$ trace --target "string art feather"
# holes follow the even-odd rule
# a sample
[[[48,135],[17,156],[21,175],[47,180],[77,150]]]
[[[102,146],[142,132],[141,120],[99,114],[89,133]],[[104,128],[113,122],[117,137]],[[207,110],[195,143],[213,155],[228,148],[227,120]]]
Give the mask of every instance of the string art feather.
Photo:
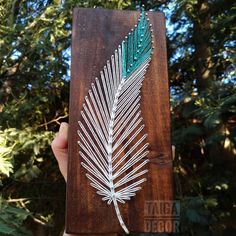
[[[140,92],[146,71],[149,65],[153,51],[152,42],[152,32],[151,25],[147,16],[142,9],[138,22],[111,57],[107,62],[100,74],[100,78],[95,78],[95,83],[92,83],[84,102],[78,129],[79,140],[78,142],[80,149],[79,153],[83,160],[81,164],[87,171],[86,175],[90,182],[90,185],[97,190],[97,194],[101,196],[102,200],[114,205],[115,211],[120,224],[124,231],[128,234],[129,232],[124,222],[118,205],[132,198],[141,188],[142,183],[146,181],[145,175],[148,171],[145,166],[149,162],[147,157],[148,151],[147,135],[144,131],[144,124],[140,109]]]

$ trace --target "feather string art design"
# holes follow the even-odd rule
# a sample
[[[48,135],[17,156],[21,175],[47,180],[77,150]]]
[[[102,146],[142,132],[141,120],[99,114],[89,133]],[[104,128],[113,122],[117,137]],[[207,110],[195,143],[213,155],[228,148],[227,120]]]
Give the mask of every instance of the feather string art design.
[[[122,43],[107,62],[100,74],[100,79],[95,78],[95,83],[92,83],[81,112],[81,119],[78,132],[80,149],[79,153],[83,160],[81,164],[88,172],[86,175],[90,181],[90,185],[96,189],[98,195],[102,196],[102,200],[109,204],[113,203],[117,217],[121,226],[128,235],[129,232],[122,218],[118,203],[124,203],[132,197],[135,196],[137,191],[141,189],[140,185],[147,180],[144,176],[148,171],[145,166],[148,162],[147,153],[148,143],[146,142],[147,134],[144,133],[144,126],[141,115],[140,106],[140,91],[145,74],[150,62],[153,49],[152,32],[151,25],[147,16],[142,8],[138,23],[125,38]]]

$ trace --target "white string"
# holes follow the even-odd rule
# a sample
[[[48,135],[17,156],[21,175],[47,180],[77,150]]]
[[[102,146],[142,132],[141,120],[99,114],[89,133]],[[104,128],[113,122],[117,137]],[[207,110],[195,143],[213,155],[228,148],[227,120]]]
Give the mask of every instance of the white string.
[[[105,179],[104,176],[105,175],[101,175],[103,174],[99,172],[99,171],[89,160],[83,153],[80,153],[81,155],[84,159],[89,165],[88,165],[83,162],[81,163],[83,167],[89,171],[91,173],[97,177],[98,177],[99,180],[107,186],[109,187],[109,180]]]
[[[115,141],[119,134],[120,135],[121,131],[123,131],[124,128],[126,127],[127,124],[129,123],[130,119],[132,123],[134,120],[136,120],[140,115],[141,113],[140,111],[138,113],[135,113],[135,110],[133,110],[129,115],[126,120],[122,124],[118,130],[116,129],[116,130],[114,130],[113,141]],[[133,118],[133,120],[131,120],[131,118]],[[134,116],[134,114],[137,114]],[[135,117],[133,118],[133,116]]]
[[[139,79],[138,81],[138,78],[136,83],[132,83],[128,88],[129,89],[127,89],[121,94],[119,98],[119,102],[118,105],[126,99],[129,98],[130,94],[131,94],[135,91],[139,91],[141,87],[142,84],[141,83],[143,80],[143,78]]]
[[[78,143],[80,146],[85,152],[98,166],[104,173],[106,173],[108,169],[108,165],[107,164],[102,157],[101,161],[96,154],[94,152],[89,146],[81,133],[79,133],[79,135],[81,139],[83,142],[83,143],[81,142]],[[84,142],[85,145],[83,145]]]
[[[140,103],[139,105],[138,100],[135,104],[134,102],[130,108],[130,115],[128,112],[123,115],[123,117],[120,117],[121,119],[117,121],[114,125],[115,126],[114,131],[114,135],[120,127],[123,127],[121,126],[127,123],[125,122],[128,122],[135,113],[139,110],[140,106]]]
[[[137,117],[136,119],[134,118],[130,123],[128,126],[117,141],[114,145],[113,150],[115,151],[130,134],[133,130],[135,130],[136,127],[140,124],[143,119],[144,118],[141,118],[136,121]]]
[[[137,152],[131,159],[130,157],[129,161],[124,164],[119,170],[115,172],[114,177],[116,177],[116,178],[120,176],[122,174],[127,170],[133,166],[135,164],[146,156],[147,156],[148,152],[147,150],[146,152],[145,152],[139,156],[138,157]],[[146,159],[146,163],[148,162]]]
[[[125,153],[126,154],[121,157],[123,158],[119,158],[121,159],[114,165],[114,170],[116,170],[119,165],[131,154],[140,143],[142,143],[142,141],[148,136],[144,135],[137,143],[136,142],[134,146],[132,146],[132,147],[129,151]],[[143,151],[144,150],[147,148],[149,144],[147,143],[146,143],[139,149]],[[115,174],[114,177],[115,179]],[[115,161],[115,158],[114,159]]]
[[[105,114],[107,121],[110,119],[108,112],[108,106],[104,99],[104,97],[103,93],[101,89],[100,83],[98,79],[99,78],[95,78],[96,84],[98,88],[98,92],[100,96],[102,103],[103,108],[105,112]]]
[[[141,96],[137,96],[139,97],[134,97],[137,98],[133,101],[133,105],[132,103],[128,103],[126,108],[129,108],[129,110],[126,110],[126,112],[119,113],[117,117],[116,115],[116,119],[114,123],[114,125],[115,127],[125,113],[129,113],[128,112],[134,104],[134,106],[137,105],[135,106],[140,106],[139,103],[139,102],[141,98]]]
[[[91,126],[89,122],[90,121],[88,121],[86,116],[84,116],[84,112],[82,115],[85,121],[85,122],[87,125],[93,136],[98,144],[98,145],[105,156],[107,155],[106,151],[106,147],[104,143],[100,141],[103,141],[101,140],[100,140],[95,132],[94,128],[92,127]]]
[[[106,83],[105,81],[104,72],[102,71],[100,72],[102,84],[103,85],[104,93],[106,97],[106,100],[108,105],[108,109],[109,111],[111,110],[112,102],[111,98],[110,97],[108,92],[108,88]]]
[[[92,124],[94,128],[98,133],[101,138],[101,140],[103,140],[106,144],[107,140],[102,131],[100,126],[98,124],[93,118],[86,105],[83,105],[83,107],[89,119],[89,120]],[[81,112],[82,118],[85,119],[84,117],[86,117],[84,112],[82,110]]]
[[[113,97],[111,84],[108,74],[107,66],[104,66],[104,71],[103,69],[106,80],[105,81],[108,91],[108,95],[110,99],[111,106],[112,108],[113,102]]]
[[[107,127],[108,122],[109,124],[109,119],[106,115],[104,109],[104,105],[106,104],[102,104],[102,103],[97,92],[96,88],[94,84],[91,84],[93,93],[95,97],[95,101],[96,100],[99,107],[99,111],[100,111],[104,122]]]
[[[98,121],[98,120],[93,109],[89,100],[87,96],[86,95],[85,100],[88,106],[88,110],[89,110],[91,115],[92,115],[94,121],[96,122],[97,126],[99,126],[100,132],[102,132],[106,138],[106,139],[108,138],[108,134],[107,129],[105,129],[104,125]],[[84,103],[83,107],[86,111],[86,106]]]
[[[89,121],[86,116],[84,112],[82,110],[81,112],[82,117],[85,121],[85,122],[89,128],[92,132],[96,132],[102,144],[104,145],[106,141],[105,138],[101,133],[100,131],[99,133],[99,130],[94,122],[95,121],[91,122]],[[92,127],[91,125],[92,123]]]
[[[124,145],[122,145],[118,152],[114,155],[114,159],[116,159],[126,148],[134,139],[142,130],[144,127],[144,125],[142,125],[130,138]]]
[[[121,114],[127,111],[137,97],[141,97],[140,98],[142,97],[138,94],[140,94],[140,90],[136,90],[131,94],[130,94],[129,98],[123,101],[117,105],[117,107],[116,116],[121,113]]]
[[[107,66],[109,78],[109,80],[111,88],[112,100],[114,100],[115,94],[117,88],[115,87],[113,74],[111,68],[110,61],[107,61]],[[112,60],[114,60],[114,56],[112,54],[111,59]]]
[[[113,202],[117,216],[122,227],[127,234],[129,232],[123,221],[117,202],[124,203],[132,197],[141,189],[140,185],[147,180],[141,177],[149,171],[143,167],[148,163],[147,154],[148,143],[146,142],[147,134],[143,132],[144,126],[142,120],[139,101],[141,100],[140,91],[145,74],[150,61],[150,45],[141,50],[143,51],[145,60],[132,74],[127,77],[123,77],[122,67],[124,63],[128,63],[122,61],[126,48],[125,44],[129,44],[131,52],[137,50],[136,46],[130,36],[126,41],[122,43],[107,62],[100,74],[100,79],[95,77],[95,84],[91,83],[91,90],[88,91],[89,96],[85,96],[85,103],[81,112],[81,121],[78,122],[80,129],[78,133],[80,140],[78,143],[81,148],[79,152],[80,156],[85,161],[80,164],[89,172],[85,175],[91,181],[90,185],[96,189],[98,195],[102,196],[102,200],[110,204]],[[151,37],[150,30],[146,30],[142,33],[145,44],[149,45]],[[132,33],[137,40],[137,26],[135,26],[136,31]],[[132,58],[131,63],[136,59]]]

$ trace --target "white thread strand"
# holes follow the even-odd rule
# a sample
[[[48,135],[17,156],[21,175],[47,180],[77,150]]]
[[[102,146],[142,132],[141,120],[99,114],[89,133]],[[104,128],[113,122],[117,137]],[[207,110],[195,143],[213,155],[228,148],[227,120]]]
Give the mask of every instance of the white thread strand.
[[[100,114],[99,111],[97,104],[94,98],[93,94],[91,90],[89,90],[89,94],[93,105],[95,109],[96,114]],[[107,135],[108,131],[107,126],[104,122],[101,115],[99,115],[97,116],[102,128],[105,132]]]
[[[92,119],[88,120],[88,119],[83,111],[81,111],[82,118],[83,118],[89,129],[90,130],[96,132],[102,144],[103,142],[103,145],[106,141],[105,138],[101,133],[101,131],[100,133],[98,128],[97,130],[97,127],[95,123],[90,120]]]
[[[137,122],[134,122],[134,120],[131,121],[129,125],[122,134],[120,138],[118,140],[114,145],[113,150],[114,151],[119,147],[130,133],[132,133],[133,129],[134,131],[136,127],[140,124],[143,119],[144,118],[140,118]]]
[[[114,172],[120,164],[133,152],[138,145],[142,143],[142,141],[147,137],[143,136],[142,137],[133,147],[132,145],[132,147],[129,151],[125,153],[126,154],[121,157],[123,158],[120,158],[118,162],[115,164],[113,168],[114,168]],[[143,145],[140,149],[141,152],[145,150],[148,146],[147,142],[146,144]],[[115,174],[113,177],[115,178]],[[114,160],[116,159],[114,158],[113,158]]]
[[[86,176],[91,181],[90,185],[95,188],[98,195],[102,196],[101,199],[109,204],[113,203],[116,214],[120,224],[126,233],[129,233],[121,215],[119,204],[131,199],[141,188],[140,185],[147,180],[143,177],[148,171],[145,167],[148,162],[147,155],[148,142],[146,142],[147,134],[143,132],[144,126],[142,120],[139,101],[141,100],[140,92],[146,71],[150,61],[150,52],[151,34],[150,30],[144,27],[149,25],[147,20],[141,25],[135,27],[126,39],[122,43],[107,62],[100,74],[100,78],[95,78],[95,84],[91,83],[91,88],[88,92],[89,96],[85,96],[85,103],[81,112],[81,121],[78,122],[80,130],[78,133],[80,140],[78,143],[80,147],[79,153],[84,162],[80,162],[87,172]],[[135,64],[135,55],[141,55],[142,52],[143,63],[140,65]],[[139,43],[140,31],[145,46],[139,50]],[[133,57],[128,57],[127,61],[122,61],[128,53],[133,54]],[[127,76],[123,76],[123,66],[126,67]],[[135,71],[132,71],[132,66],[135,66]],[[128,68],[133,72],[127,71]]]
[[[85,100],[88,106],[88,110],[89,110],[94,120],[99,127],[101,132],[103,133],[105,137],[108,137],[108,134],[106,129],[104,128],[103,127],[103,126],[98,120],[93,109],[89,100],[88,97],[85,97]]]
[[[98,88],[98,90],[102,103],[103,109],[104,109],[107,121],[109,121],[110,117],[109,118],[108,108],[108,104],[105,102],[103,92],[102,92],[99,80],[96,78],[95,77],[96,84]]]
[[[79,142],[80,147],[84,150],[89,157],[94,161],[105,174],[106,170],[108,170],[108,166],[106,162],[102,158],[100,162],[100,160],[94,152],[90,147],[86,141],[81,133],[79,135],[81,139],[81,141],[83,141],[83,143],[81,142]],[[85,145],[83,145],[84,142]]]
[[[101,151],[102,151],[105,156],[107,155],[106,151],[106,147],[105,147],[103,142],[101,142],[103,141],[99,139],[96,133],[96,132],[93,127],[92,127],[87,119],[87,117],[82,115],[83,119],[84,117],[85,122],[87,125],[89,129],[96,141],[99,146]]]
[[[145,126],[141,126],[130,138],[127,142],[127,143],[122,146],[119,151],[115,154],[114,159],[116,159],[125,149],[133,140],[142,130],[144,127]]]
[[[102,71],[100,72],[102,84],[104,89],[104,94],[105,92],[106,99],[108,106],[108,110],[110,111],[112,104],[112,102],[108,92],[108,88],[106,83],[105,80],[104,72]]]
[[[116,116],[115,125],[116,125],[118,121],[122,118],[123,115],[129,111],[128,108],[130,109],[132,106],[132,102],[128,101],[126,105],[128,106],[124,107],[123,106],[124,110],[121,114],[121,112]],[[140,104],[138,104],[141,98],[141,96],[137,96],[132,98],[135,98],[133,102],[133,104],[140,106],[138,105]]]
[[[104,70],[104,74],[106,79],[105,81],[108,89],[108,95],[110,99],[111,105],[111,107],[109,108],[111,108],[113,104],[113,100],[112,89],[110,81],[108,74],[107,66],[105,66],[103,72]]]
[[[104,106],[105,104],[102,103],[97,92],[97,90],[94,84],[90,85],[92,86],[92,90],[95,97],[95,101],[96,100],[99,107],[99,111],[101,111],[102,119],[103,117],[104,122],[106,125],[106,127],[109,122],[109,118],[106,116]]]
[[[115,141],[117,137],[122,131],[132,118],[136,113],[138,111],[136,110],[140,108],[139,107],[135,107],[135,109],[131,110],[131,112],[123,122],[121,122],[121,126],[116,126],[114,130],[114,139]],[[141,111],[140,111],[137,113],[139,117],[141,115]]]
[[[123,116],[122,118],[121,116],[119,120],[117,120],[118,118],[116,119],[117,123],[116,121],[114,125],[115,126],[114,133],[116,133],[119,128],[123,125],[126,120],[126,119],[130,119],[139,109],[140,108],[140,104],[138,102],[140,101],[137,101],[133,103],[129,110],[130,110],[130,115],[127,111]]]
[[[85,117],[85,114],[86,113],[90,121],[95,129],[99,134],[99,135],[104,142],[107,142],[107,138],[105,137],[103,132],[102,131],[100,126],[96,120],[95,121],[93,117],[87,108],[87,106],[85,105],[83,105],[84,111],[85,109],[85,113],[82,111],[81,112],[83,118],[84,118],[83,115],[83,113]]]

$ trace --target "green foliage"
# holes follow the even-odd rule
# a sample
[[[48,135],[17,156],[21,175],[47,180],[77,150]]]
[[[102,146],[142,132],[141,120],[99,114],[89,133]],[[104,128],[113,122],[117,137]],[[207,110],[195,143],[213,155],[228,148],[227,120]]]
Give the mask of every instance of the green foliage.
[[[180,187],[177,192],[178,197],[183,201],[182,205],[184,209],[182,212],[182,231],[186,233],[191,229],[191,235],[215,235],[213,234],[228,235],[230,231],[235,232],[235,227],[231,222],[235,220],[236,214],[235,203],[236,195],[235,172],[236,164],[235,160],[236,148],[236,138],[235,134],[236,126],[235,122],[236,106],[236,88],[234,84],[225,84],[219,83],[214,85],[212,89],[200,94],[193,93],[187,96],[180,102],[173,106],[173,141],[176,147],[175,173]]]
[[[200,0],[134,1],[108,0],[110,1],[90,0],[86,1],[74,0],[60,1],[0,0],[0,186],[2,194],[0,202],[0,235],[59,235],[63,228],[64,216],[65,185],[51,151],[50,145],[59,123],[68,120],[69,78],[72,11],[73,7],[102,7],[112,9],[134,9],[140,4],[144,3],[146,9],[159,10],[166,12],[167,19],[172,28],[167,32],[171,96],[172,131],[173,143],[176,147],[174,166],[176,197],[181,200],[181,221],[182,235],[235,235],[236,209],[236,180],[235,176],[236,162],[236,98],[234,54],[235,40],[234,42],[235,1]]]
[[[233,21],[235,20],[235,1],[229,1],[205,1],[193,0],[195,1],[178,0],[174,6],[175,10],[171,16],[171,21],[173,25],[173,31],[169,35],[170,76],[172,87],[172,135],[173,143],[176,147],[174,170],[176,185],[176,196],[182,201],[182,217],[181,221],[182,235],[235,235],[236,210],[235,206],[236,192],[235,175],[236,163],[235,159],[236,153],[236,88],[234,59],[232,51],[235,46]]]
[[[39,228],[46,234],[58,235],[63,228],[64,218],[65,185],[51,151],[50,145],[60,122],[68,120],[69,77],[68,73],[69,69],[72,19],[72,8],[77,7],[103,7],[115,9],[127,8],[131,6],[131,1],[81,1],[77,0],[59,1],[34,1],[22,0],[18,1],[12,0],[7,1],[1,0],[0,5],[0,130],[0,180],[2,196],[2,211],[8,222],[4,225],[0,223],[0,229],[9,235],[28,235],[25,230],[26,225],[35,235]],[[13,206],[7,203],[12,199],[16,199],[17,204]],[[22,217],[24,211],[31,218]],[[15,216],[16,226],[11,222]],[[27,199],[27,204],[23,201],[17,199]],[[0,230],[0,235],[4,234]]]
[[[209,228],[209,224],[211,224],[216,221],[210,210],[210,206],[214,206],[218,204],[217,203],[216,199],[204,199],[201,197],[190,197],[182,200],[181,205],[181,209],[182,213],[181,224],[182,232],[189,233],[193,235],[211,235],[210,229]]]
[[[30,181],[34,178],[38,177],[40,173],[40,169],[38,167],[40,163],[44,161],[44,157],[39,154],[43,153],[47,149],[50,144],[53,137],[53,132],[48,131],[40,132],[33,132],[31,128],[27,128],[24,130],[18,130],[14,128],[10,128],[0,132],[0,140],[5,141],[1,143],[1,162],[4,165],[0,165],[0,172],[8,176],[9,178],[9,174],[13,172],[13,164],[14,166],[14,174],[10,177],[12,177],[26,181]]]
[[[22,227],[22,223],[32,214],[21,208],[13,206],[9,204],[1,198],[0,199],[0,235],[5,236],[9,235],[14,236],[31,236],[32,234],[24,227]]]
[[[11,162],[11,158],[8,156],[11,152],[11,147],[6,147],[6,142],[4,138],[3,136],[2,138],[2,131],[0,131],[1,136],[0,137],[0,148],[1,146],[0,153],[0,174],[1,174],[5,175],[9,177],[10,173],[14,172],[13,171],[13,166]]]

